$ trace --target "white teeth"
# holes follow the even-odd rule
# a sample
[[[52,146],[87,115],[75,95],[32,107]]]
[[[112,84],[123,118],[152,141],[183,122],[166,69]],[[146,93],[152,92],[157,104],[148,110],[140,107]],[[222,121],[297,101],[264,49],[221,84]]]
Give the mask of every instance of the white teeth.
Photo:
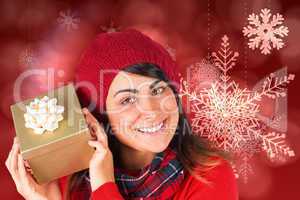
[[[145,132],[151,132],[149,133],[155,132],[161,129],[163,125],[163,122],[162,122],[157,126],[149,128],[142,128],[138,129],[138,131]]]

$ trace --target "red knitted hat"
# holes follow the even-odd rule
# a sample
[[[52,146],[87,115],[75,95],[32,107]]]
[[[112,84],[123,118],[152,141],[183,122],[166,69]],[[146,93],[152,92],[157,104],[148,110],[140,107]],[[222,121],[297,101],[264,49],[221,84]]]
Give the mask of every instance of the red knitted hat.
[[[105,111],[105,104],[110,84],[120,70],[134,64],[143,63],[150,63],[158,65],[169,79],[171,81],[178,85],[179,81],[177,70],[177,66],[167,51],[159,44],[137,30],[129,29],[122,32],[106,33],[99,34],[86,50],[83,54],[76,70],[75,84],[76,84],[78,96],[83,106],[87,106],[93,104],[101,112]]]

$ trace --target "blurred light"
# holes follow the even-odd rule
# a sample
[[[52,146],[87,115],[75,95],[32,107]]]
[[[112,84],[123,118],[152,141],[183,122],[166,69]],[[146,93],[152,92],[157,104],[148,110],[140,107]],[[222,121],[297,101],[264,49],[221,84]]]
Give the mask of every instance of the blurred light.
[[[185,33],[189,34],[190,31],[193,31],[193,23],[195,19],[195,18],[198,14],[202,13],[203,10],[207,9],[200,6],[198,5],[202,3],[202,2],[197,0],[193,0],[185,1],[184,2],[180,0],[174,0],[170,1],[166,0],[168,1],[164,1],[162,6],[163,8],[163,13],[165,14],[166,18],[166,23],[165,23],[163,28],[170,30],[175,30],[181,33]],[[186,35],[186,37],[190,37],[192,35]]]
[[[16,40],[7,42],[2,44],[2,48],[0,50],[1,57],[0,62],[1,70],[0,79],[2,83],[10,81],[14,79],[17,74],[25,68],[24,66],[20,66],[19,60],[19,56],[20,54],[26,46],[27,45],[20,41]],[[2,87],[1,85],[0,88]]]
[[[300,70],[300,66],[298,60],[300,56],[300,42],[299,38],[300,32],[300,18],[290,17],[287,15],[285,23],[289,28],[289,34],[287,38],[286,37],[286,42],[285,46],[280,52],[280,57],[282,61],[282,63],[288,67],[289,71],[298,71]],[[300,8],[297,8],[298,12],[300,12]]]
[[[141,25],[135,25],[127,28],[132,28],[136,29],[140,31],[144,34],[151,38],[153,40],[159,43],[164,46],[167,42],[167,38],[161,30],[157,28],[153,27],[149,25],[139,24]]]
[[[26,36],[30,38],[33,30],[38,30],[38,31],[42,30],[43,27],[51,25],[49,20],[54,19],[56,18],[54,17],[56,13],[55,8],[55,4],[51,3],[51,1],[35,1],[34,3],[29,1],[25,1],[23,5],[22,11],[17,23],[18,28],[22,29],[26,35]]]
[[[4,116],[8,119],[12,119],[11,113],[10,110],[10,105],[12,105],[14,103],[12,93],[12,84],[9,84],[5,86],[1,89],[2,96],[3,95],[0,99],[0,111],[3,115]]]
[[[1,21],[0,25],[0,29],[2,29],[4,30],[11,26],[15,26],[21,14],[22,6],[22,4],[16,3],[12,0],[3,0],[2,2],[1,0],[0,15]]]
[[[79,9],[80,12],[83,20],[87,20],[90,23],[97,26],[101,23],[102,23],[108,19],[108,16],[112,16],[113,14],[114,3],[113,1],[97,0],[90,0],[92,1],[84,2]]]
[[[234,28],[242,31],[243,27],[245,24],[249,15],[253,13],[259,13],[262,9],[267,8],[271,9],[271,12],[274,13],[281,12],[282,8],[280,1],[278,0],[267,1],[263,0],[246,0],[242,1],[234,1],[230,4],[229,5],[229,10],[230,14],[229,14],[228,18],[232,23],[228,24]],[[228,1],[216,1],[216,10],[218,14],[218,15],[223,16],[226,20],[227,15],[226,17],[227,12],[224,12],[224,7],[228,7]]]
[[[147,1],[136,1],[132,0],[127,2],[125,7],[120,14],[121,20],[121,25],[125,25],[123,26],[129,25],[129,26],[134,24],[137,25],[146,24],[150,26],[165,25],[165,14],[162,9],[158,5],[153,2]]]

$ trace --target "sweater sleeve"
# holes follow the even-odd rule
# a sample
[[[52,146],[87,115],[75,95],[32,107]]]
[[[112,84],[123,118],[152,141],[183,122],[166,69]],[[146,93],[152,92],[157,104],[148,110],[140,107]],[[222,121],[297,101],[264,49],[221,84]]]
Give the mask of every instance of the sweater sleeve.
[[[60,190],[62,195],[62,199],[64,199],[64,198],[66,191],[67,184],[68,178],[69,177],[65,176],[63,177],[62,177],[58,179],[59,183]]]
[[[113,182],[108,182],[98,187],[93,193],[92,191],[91,198],[93,200],[124,200],[120,193],[119,192],[117,185]],[[64,197],[66,188],[67,181],[68,177],[67,176],[59,179],[59,184],[62,194],[62,198]]]
[[[216,200],[220,199],[225,200],[238,200],[238,196],[236,179],[230,164],[228,162],[224,161],[223,163],[214,170],[212,170],[211,174],[208,175],[208,180],[211,180],[211,185],[207,186],[208,187],[203,188],[203,194],[200,196],[205,200]]]
[[[204,183],[191,176],[186,182],[179,198],[177,199],[199,200],[197,199],[206,200],[238,200],[238,193],[236,179],[234,175],[233,171],[229,163],[223,160],[222,163],[207,173],[204,177],[210,183]]]
[[[91,199],[94,200],[124,200],[119,191],[117,185],[113,182],[108,182],[106,183],[105,183],[99,187],[93,192],[92,193]]]

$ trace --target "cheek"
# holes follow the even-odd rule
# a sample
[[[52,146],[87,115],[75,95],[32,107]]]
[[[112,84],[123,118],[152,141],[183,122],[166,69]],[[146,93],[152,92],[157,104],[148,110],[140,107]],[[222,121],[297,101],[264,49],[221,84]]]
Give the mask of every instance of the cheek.
[[[174,115],[178,114],[178,108],[175,96],[173,95],[175,94],[171,94],[167,95],[163,98],[162,98],[160,102],[161,102],[161,108],[162,112],[170,114],[176,114]]]
[[[132,134],[132,130],[130,129],[131,125],[135,122],[138,116],[137,117],[137,112],[134,112],[132,108],[131,110],[127,110],[119,113],[117,113],[110,115],[110,122],[113,132],[120,143],[124,144],[131,147],[136,148],[137,144],[137,139],[135,134]]]
[[[129,109],[119,112],[115,112],[117,113],[110,114],[110,123],[115,134],[119,135],[124,133],[128,132],[129,127],[133,124],[137,118],[137,112],[133,109]]]

